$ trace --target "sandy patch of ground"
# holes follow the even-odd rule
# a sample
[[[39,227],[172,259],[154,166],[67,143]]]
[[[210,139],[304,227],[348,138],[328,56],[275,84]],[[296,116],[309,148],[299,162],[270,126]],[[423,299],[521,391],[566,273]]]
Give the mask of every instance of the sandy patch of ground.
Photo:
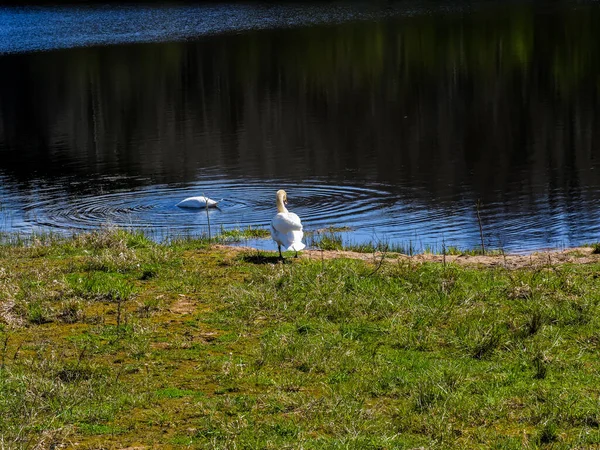
[[[190,314],[196,311],[196,305],[194,301],[190,298],[182,294],[180,294],[178,298],[174,303],[169,306],[169,311],[176,314]]]

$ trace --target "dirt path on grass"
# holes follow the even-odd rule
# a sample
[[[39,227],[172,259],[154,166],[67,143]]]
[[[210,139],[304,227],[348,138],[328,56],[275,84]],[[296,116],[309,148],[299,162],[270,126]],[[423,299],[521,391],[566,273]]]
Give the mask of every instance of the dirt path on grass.
[[[538,267],[569,263],[588,264],[600,262],[600,254],[594,254],[592,247],[580,247],[571,249],[542,251],[524,255],[515,254],[495,255],[439,255],[426,253],[412,256],[396,253],[362,253],[350,251],[306,250],[299,253],[299,258],[315,260],[339,258],[347,258],[364,260],[378,264],[382,260],[391,262],[401,260],[410,261],[416,263],[433,262],[444,263],[451,263],[492,267],[496,266],[514,269],[529,267]],[[260,251],[254,248],[217,245],[215,247],[232,253],[243,254],[248,258],[253,258],[264,263],[275,263],[279,260],[274,252]]]

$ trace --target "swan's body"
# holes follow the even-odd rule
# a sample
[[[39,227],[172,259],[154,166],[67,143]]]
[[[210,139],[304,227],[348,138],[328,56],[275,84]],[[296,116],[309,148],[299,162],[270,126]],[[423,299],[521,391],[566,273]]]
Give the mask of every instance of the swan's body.
[[[277,206],[278,214],[272,219],[270,229],[273,240],[277,243],[280,257],[283,259],[281,251],[282,246],[287,250],[293,250],[297,252],[305,248],[305,245],[301,241],[303,237],[303,227],[300,218],[294,213],[289,212],[284,205],[287,203],[287,194],[283,189],[277,192]]]
[[[216,201],[204,196],[196,196],[194,197],[190,197],[183,200],[176,205],[177,206],[183,208],[199,209],[206,208],[218,207],[218,201]]]

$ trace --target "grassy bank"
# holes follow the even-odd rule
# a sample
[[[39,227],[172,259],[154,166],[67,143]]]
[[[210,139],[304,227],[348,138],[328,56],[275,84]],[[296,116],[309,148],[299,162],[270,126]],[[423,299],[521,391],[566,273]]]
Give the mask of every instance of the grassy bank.
[[[575,253],[571,262],[528,265],[517,268],[426,262],[411,258],[359,259],[303,257],[280,264],[273,253],[210,246],[198,239],[158,245],[141,236],[117,231],[0,245],[0,448],[71,448],[295,448],[316,449],[473,448],[581,448],[600,445],[600,369],[599,260],[586,255],[584,265]]]

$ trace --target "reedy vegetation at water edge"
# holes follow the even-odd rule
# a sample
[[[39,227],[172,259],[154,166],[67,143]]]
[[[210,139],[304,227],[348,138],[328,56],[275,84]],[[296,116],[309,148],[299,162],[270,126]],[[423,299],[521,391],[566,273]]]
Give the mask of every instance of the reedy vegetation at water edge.
[[[573,448],[600,444],[600,392],[598,388],[600,337],[600,286],[596,279],[600,263],[548,265],[509,270],[499,267],[474,267],[389,259],[380,265],[350,259],[312,260],[304,258],[280,265],[275,254],[211,248],[205,241],[188,240],[159,245],[138,234],[115,231],[0,245],[0,435],[3,448],[31,448],[78,442],[80,448],[115,448],[141,444],[177,448],[412,448],[421,446],[429,448]]]

